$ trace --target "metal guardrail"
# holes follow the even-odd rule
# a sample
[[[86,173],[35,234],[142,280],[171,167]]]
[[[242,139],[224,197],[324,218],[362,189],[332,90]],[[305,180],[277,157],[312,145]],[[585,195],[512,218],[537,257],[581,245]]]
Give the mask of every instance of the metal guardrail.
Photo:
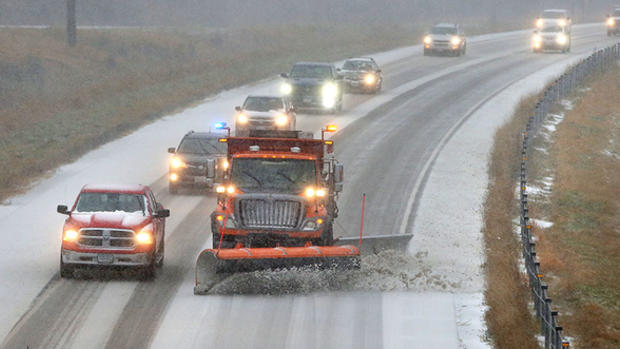
[[[546,116],[549,112],[552,106],[575,90],[575,88],[583,84],[586,78],[593,74],[602,72],[616,62],[620,57],[620,43],[612,46],[598,50],[569,69],[546,88],[543,95],[536,105],[533,113],[529,118],[523,136],[521,152],[520,185],[520,203],[521,211],[520,216],[521,234],[524,258],[536,314],[540,321],[541,331],[545,338],[544,349],[556,349],[569,348],[570,344],[562,334],[563,328],[557,324],[558,312],[553,310],[551,306],[552,301],[548,294],[548,286],[543,281],[543,276],[536,254],[536,244],[532,239],[528,205],[528,196],[526,192],[527,176],[527,163],[528,147],[532,140],[538,133]]]

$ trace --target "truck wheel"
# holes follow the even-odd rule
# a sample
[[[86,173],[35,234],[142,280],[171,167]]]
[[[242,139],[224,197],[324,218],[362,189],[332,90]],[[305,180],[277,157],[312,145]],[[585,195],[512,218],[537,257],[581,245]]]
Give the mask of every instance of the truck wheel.
[[[60,268],[60,277],[63,278],[73,278],[74,274],[74,267],[72,266],[67,265],[62,262],[62,257],[61,255]]]
[[[171,182],[169,182],[169,193],[174,195],[177,194],[178,194],[178,184],[175,184]]]
[[[158,257],[156,264],[157,269],[158,268],[162,268],[164,264],[165,248],[165,240],[162,239],[160,250],[157,257]]]
[[[155,277],[156,261],[153,259],[151,263],[149,265],[142,267],[138,269],[138,279],[141,281],[146,281],[151,280]]]

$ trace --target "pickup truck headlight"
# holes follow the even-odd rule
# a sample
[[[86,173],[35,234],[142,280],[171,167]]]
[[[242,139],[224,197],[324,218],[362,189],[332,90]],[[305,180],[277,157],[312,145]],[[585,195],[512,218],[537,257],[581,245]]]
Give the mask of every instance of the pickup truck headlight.
[[[606,23],[607,23],[608,26],[613,27],[615,24],[615,19],[610,17],[611,18],[608,18]]]
[[[453,46],[459,45],[461,41],[461,38],[457,36],[453,36],[450,41]]]
[[[566,35],[564,34],[558,34],[556,37],[556,42],[561,45],[566,45],[568,41],[568,39]]]
[[[338,93],[338,87],[333,83],[330,82],[325,84],[321,87],[322,103],[323,107],[327,108],[331,108],[335,106]]]
[[[567,25],[567,21],[564,19],[560,19],[558,22],[559,26],[563,27]]]
[[[423,40],[425,44],[430,45],[432,42],[433,41],[431,36],[425,36]]]
[[[70,229],[68,229],[64,231],[63,235],[63,239],[64,241],[73,242],[77,240],[79,236],[79,234],[76,230]]]
[[[154,241],[152,232],[153,228],[153,224],[149,224],[143,228],[140,232],[136,234],[135,238],[137,243],[141,245],[149,245],[153,243]]]
[[[286,82],[281,85],[280,90],[283,95],[290,95],[292,92],[293,88],[291,84]]]

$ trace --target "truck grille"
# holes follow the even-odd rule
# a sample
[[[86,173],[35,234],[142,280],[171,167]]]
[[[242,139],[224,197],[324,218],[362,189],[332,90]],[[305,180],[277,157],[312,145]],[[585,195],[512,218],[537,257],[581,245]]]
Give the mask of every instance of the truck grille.
[[[135,246],[135,233],[131,230],[115,230],[91,228],[80,229],[80,236],[78,242],[79,245],[84,248],[113,249],[133,249]]]
[[[238,200],[237,211],[237,216],[240,220],[242,226],[249,229],[295,229],[299,224],[303,205],[301,200],[293,199],[281,199],[269,197],[258,197],[256,198],[246,198]]]

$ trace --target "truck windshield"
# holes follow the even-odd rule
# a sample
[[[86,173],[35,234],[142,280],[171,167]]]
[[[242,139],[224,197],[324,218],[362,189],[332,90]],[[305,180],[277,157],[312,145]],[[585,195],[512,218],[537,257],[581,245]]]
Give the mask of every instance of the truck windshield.
[[[231,174],[231,183],[245,192],[255,192],[259,191],[278,192],[301,193],[307,186],[316,186],[316,174],[315,161],[311,160],[288,159],[248,158],[236,158],[233,162]]]
[[[220,143],[217,138],[186,138],[182,140],[182,141],[178,149],[178,153],[193,154],[203,155],[220,154],[225,154],[227,150],[225,143]]]
[[[299,78],[322,79],[332,79],[331,70],[329,66],[321,65],[309,65],[302,64],[294,66],[291,72],[291,78]]]
[[[264,112],[275,110],[280,110],[284,109],[282,99],[278,98],[270,97],[248,97],[245,101],[243,107],[244,110]]]
[[[456,33],[456,28],[454,27],[448,27],[440,26],[436,26],[431,29],[431,34],[446,35],[455,35]]]
[[[144,195],[136,194],[108,193],[87,192],[80,194],[75,210],[77,212],[127,212],[131,213],[136,212],[145,213],[146,199]]]

